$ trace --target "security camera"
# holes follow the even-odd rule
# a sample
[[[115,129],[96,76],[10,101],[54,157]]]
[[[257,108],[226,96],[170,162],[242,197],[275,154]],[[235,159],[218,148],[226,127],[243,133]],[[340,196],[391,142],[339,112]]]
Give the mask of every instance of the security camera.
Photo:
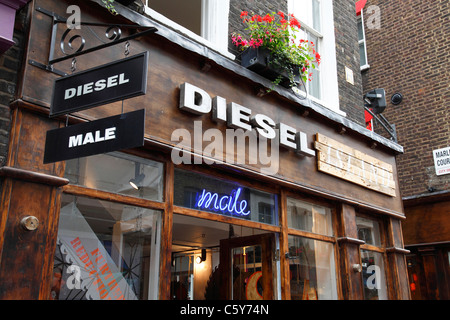
[[[372,110],[374,114],[380,114],[385,110],[386,106],[385,90],[383,89],[375,89],[370,91],[364,95],[365,102],[369,101],[369,105]]]

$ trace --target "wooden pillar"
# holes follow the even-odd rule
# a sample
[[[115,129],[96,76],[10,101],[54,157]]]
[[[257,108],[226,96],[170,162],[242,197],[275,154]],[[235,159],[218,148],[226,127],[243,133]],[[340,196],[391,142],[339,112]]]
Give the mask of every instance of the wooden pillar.
[[[362,289],[363,287],[361,273],[360,245],[365,243],[358,239],[355,209],[351,206],[342,203],[341,210],[338,242],[340,255],[340,268],[343,290],[343,298],[346,300],[361,300],[364,298]]]
[[[388,246],[386,250],[389,265],[391,281],[393,290],[391,292],[391,299],[402,300],[411,300],[409,285],[406,259],[406,255],[411,251],[404,249],[401,222],[399,219],[389,218],[388,223]]]
[[[159,284],[160,289],[159,296],[159,300],[170,300],[171,271],[172,257],[172,237],[173,215],[173,206],[174,184],[174,166],[172,161],[166,162],[165,185],[165,209],[163,213],[162,223],[161,246],[161,257],[159,275]]]
[[[285,190],[281,190],[280,203],[280,215],[279,219],[281,227],[280,240],[280,254],[281,280],[281,300],[291,300],[290,287],[290,281],[289,258],[285,255],[289,253],[288,240],[287,212],[287,198]]]
[[[43,164],[43,157],[46,131],[59,127],[58,123],[19,108],[15,108],[13,112],[12,125],[8,158],[5,166],[0,169],[2,188],[0,215],[0,299],[28,299],[33,300],[49,298],[51,285],[53,280],[53,262],[56,243],[60,206],[60,187],[68,183],[67,179],[61,178],[64,173],[64,163]],[[33,225],[26,229],[21,223],[24,217],[33,217]]]

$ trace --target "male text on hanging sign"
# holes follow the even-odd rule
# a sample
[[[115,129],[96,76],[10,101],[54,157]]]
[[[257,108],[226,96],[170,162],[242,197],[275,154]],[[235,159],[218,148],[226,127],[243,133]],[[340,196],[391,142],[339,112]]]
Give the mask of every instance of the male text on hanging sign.
[[[49,163],[84,157],[103,153],[144,146],[145,109],[135,111],[93,121],[74,125],[68,127],[51,130],[47,132],[44,157],[44,164]]]

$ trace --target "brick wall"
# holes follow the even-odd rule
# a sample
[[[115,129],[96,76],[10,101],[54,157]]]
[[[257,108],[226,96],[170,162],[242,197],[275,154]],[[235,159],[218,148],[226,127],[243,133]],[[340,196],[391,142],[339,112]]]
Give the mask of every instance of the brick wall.
[[[432,150],[450,146],[449,85],[450,72],[449,57],[450,44],[449,35],[449,25],[450,5],[448,0],[422,1],[411,0],[393,1],[368,0],[365,9],[374,4],[380,8],[381,27],[377,29],[366,28],[366,33],[369,70],[362,72],[364,92],[377,88],[385,88],[388,106],[383,114],[391,124],[395,124],[399,143],[404,147],[405,153],[397,157],[400,183],[403,196],[408,196],[427,193],[431,190],[440,191],[449,190],[450,175],[436,176],[433,161]],[[390,103],[391,96],[397,92],[403,94],[403,102],[396,106]],[[381,126],[374,129],[381,134],[385,135]],[[371,18],[371,12],[365,11],[366,18]]]
[[[247,11],[251,14],[257,14],[262,16],[268,13],[282,11],[286,13],[288,11],[287,6],[287,0],[272,0],[274,1],[264,0],[259,1],[251,0],[230,0],[229,25],[229,33],[231,34],[235,32],[243,34],[245,33],[244,29],[245,27],[242,22],[240,15],[242,11]],[[230,38],[229,41],[229,51],[239,57],[240,52],[236,50],[236,46],[232,43]]]
[[[363,100],[362,83],[360,71],[360,59],[358,43],[358,38],[357,19],[354,0],[342,0],[338,1],[333,1],[334,7],[335,36],[336,42],[338,82],[340,109],[347,113],[347,118],[359,124],[364,125],[364,107]],[[345,69],[346,67],[353,71],[354,81],[353,85],[346,81],[346,76]]]
[[[20,70],[25,40],[24,37],[24,28],[27,8],[21,8],[16,16],[15,26],[13,40],[15,41],[15,45],[13,46],[0,56],[0,166],[4,166],[7,155],[10,134],[11,116],[10,104],[14,99],[18,78],[18,74]]]

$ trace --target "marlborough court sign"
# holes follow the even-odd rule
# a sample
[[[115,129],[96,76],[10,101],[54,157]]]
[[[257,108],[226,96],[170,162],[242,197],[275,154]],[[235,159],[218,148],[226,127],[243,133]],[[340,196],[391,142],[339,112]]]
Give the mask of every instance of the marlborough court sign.
[[[446,147],[446,148],[439,149],[437,150],[433,150],[434,165],[435,167],[436,175],[443,175],[450,174],[450,147]]]

